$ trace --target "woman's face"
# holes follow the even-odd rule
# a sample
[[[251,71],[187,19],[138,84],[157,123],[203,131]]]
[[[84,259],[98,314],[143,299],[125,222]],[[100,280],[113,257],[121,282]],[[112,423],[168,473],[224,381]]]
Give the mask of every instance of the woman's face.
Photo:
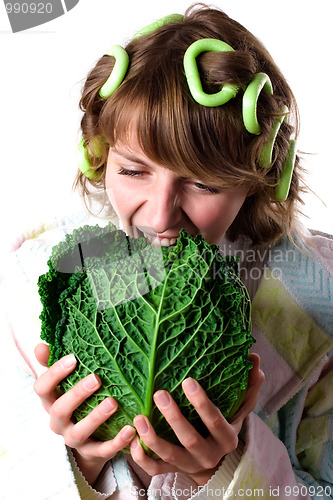
[[[247,189],[227,190],[202,184],[199,179],[185,178],[149,159],[143,152],[137,140],[133,139],[130,145],[119,142],[109,151],[106,176],[106,187],[109,199],[120,220],[126,232],[133,237],[143,234],[156,245],[168,246],[173,245],[182,228],[193,236],[201,234],[208,243],[217,244],[235,218],[243,203],[248,193]]]

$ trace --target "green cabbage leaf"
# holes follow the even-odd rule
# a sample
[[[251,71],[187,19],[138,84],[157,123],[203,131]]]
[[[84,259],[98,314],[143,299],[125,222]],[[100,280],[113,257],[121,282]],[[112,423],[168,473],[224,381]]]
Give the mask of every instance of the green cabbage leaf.
[[[59,386],[65,392],[90,373],[96,373],[102,380],[102,387],[84,402],[73,414],[77,420],[84,418],[95,406],[110,395],[118,401],[118,411],[96,430],[94,435],[102,440],[112,439],[125,424],[133,425],[133,418],[140,413],[148,417],[158,435],[172,442],[177,442],[176,436],[153,402],[153,394],[160,389],[168,390],[185,416],[204,436],[208,431],[184,394],[180,385],[185,378],[192,377],[200,383],[209,397],[220,409],[226,418],[230,418],[240,405],[247,386],[248,374],[251,364],[248,358],[248,350],[252,344],[249,297],[237,274],[237,261],[232,257],[224,257],[217,246],[206,243],[201,235],[192,237],[182,229],[175,247],[155,247],[143,238],[130,238],[109,223],[104,229],[97,226],[85,226],[76,230],[54,248],[48,263],[49,271],[40,277],[38,283],[43,309],[40,317],[42,324],[41,338],[50,345],[50,366],[65,354],[74,353],[77,359],[76,368]]]

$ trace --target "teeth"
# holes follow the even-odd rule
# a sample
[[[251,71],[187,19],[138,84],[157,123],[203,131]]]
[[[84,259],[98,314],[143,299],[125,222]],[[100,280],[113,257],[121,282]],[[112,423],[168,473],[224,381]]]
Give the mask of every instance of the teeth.
[[[163,246],[171,246],[175,244],[177,240],[175,239],[177,238],[173,238],[169,240],[170,239],[164,238],[161,240],[160,241],[160,245]]]
[[[172,239],[165,238],[161,239],[161,240],[157,237],[149,235],[145,233],[143,233],[143,234],[147,240],[153,244],[155,246],[163,246],[168,247],[176,244],[177,238],[170,238]]]

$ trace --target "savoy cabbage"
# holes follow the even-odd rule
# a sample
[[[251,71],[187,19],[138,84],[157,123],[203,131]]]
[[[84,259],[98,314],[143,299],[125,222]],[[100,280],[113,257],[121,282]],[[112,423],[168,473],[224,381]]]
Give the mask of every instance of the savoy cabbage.
[[[152,396],[157,389],[165,389],[172,395],[182,412],[204,436],[206,430],[198,415],[183,394],[181,383],[187,377],[192,376],[202,385],[210,399],[219,407],[226,418],[230,418],[240,405],[246,388],[249,368],[248,350],[252,343],[250,316],[250,303],[246,290],[237,275],[237,261],[231,257],[223,257],[218,247],[205,242],[202,236],[192,237],[182,230],[175,247],[155,247],[143,238],[132,239],[110,224],[105,228],[85,226],[76,230],[54,248],[48,263],[49,271],[39,278],[39,292],[43,307],[41,315],[42,329],[41,337],[50,347],[50,365],[66,354],[74,353],[77,359],[77,367],[60,385],[61,391],[67,391],[79,380],[93,371],[102,379],[102,387],[75,411],[74,415],[79,421],[107,396],[114,397],[118,403],[118,411],[98,428],[94,435],[103,440],[112,439],[125,424],[133,425],[133,418],[140,413],[149,418],[158,435],[172,442],[177,442],[176,436],[154,404]]]

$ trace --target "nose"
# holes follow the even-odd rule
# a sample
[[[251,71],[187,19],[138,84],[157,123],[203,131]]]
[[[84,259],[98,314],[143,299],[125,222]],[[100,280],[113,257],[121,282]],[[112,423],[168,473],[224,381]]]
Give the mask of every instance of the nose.
[[[164,182],[160,182],[158,186],[155,187],[149,200],[149,222],[153,231],[159,234],[162,234],[179,225],[182,215],[180,189],[177,184],[169,180],[164,179]]]

